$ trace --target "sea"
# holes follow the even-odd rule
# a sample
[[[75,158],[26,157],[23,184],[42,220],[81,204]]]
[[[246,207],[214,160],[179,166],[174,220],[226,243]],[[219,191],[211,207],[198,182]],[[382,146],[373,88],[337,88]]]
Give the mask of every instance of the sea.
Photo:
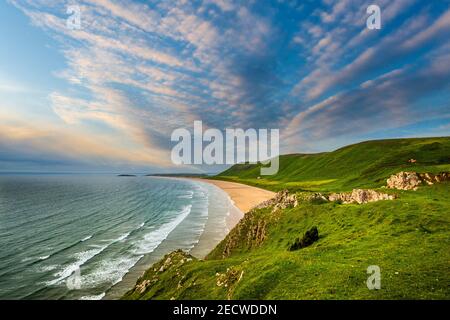
[[[195,180],[147,176],[121,177],[109,174],[1,174],[0,179],[0,299],[83,299],[87,300],[119,298],[132,287],[147,268],[173,250],[182,249],[199,258],[204,257],[229,232],[226,221],[232,210],[237,210],[226,193],[213,185]]]

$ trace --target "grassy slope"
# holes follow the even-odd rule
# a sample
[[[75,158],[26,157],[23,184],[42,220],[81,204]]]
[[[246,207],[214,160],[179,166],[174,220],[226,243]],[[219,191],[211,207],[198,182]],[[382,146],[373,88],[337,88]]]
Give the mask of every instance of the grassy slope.
[[[155,279],[155,283],[142,293],[132,290],[125,295],[126,299],[343,299],[450,298],[450,183],[444,183],[439,185],[423,187],[416,191],[398,191],[399,199],[360,205],[341,205],[334,203],[317,204],[303,203],[298,207],[273,213],[266,209],[251,212],[204,261],[194,260],[161,272],[150,269],[138,282],[148,279]],[[379,187],[390,173],[408,169],[407,159],[416,158],[419,164],[410,169],[417,171],[437,171],[448,170],[450,155],[450,138],[369,142],[347,147],[331,153],[308,156],[285,156],[278,176],[268,180],[255,180],[255,167],[244,170],[239,167],[226,171],[227,177],[232,180],[261,185],[274,190],[287,186],[293,189],[325,190],[329,191],[350,189],[354,187]],[[292,252],[287,251],[287,244],[313,226],[318,226],[320,240],[308,248]],[[379,265],[382,273],[382,290],[368,290],[365,283],[368,276],[365,271],[369,265]],[[244,274],[241,280],[230,284],[227,288],[217,286],[217,273],[225,273],[228,268]],[[267,237],[260,245],[248,240],[248,232],[263,222]],[[222,258],[223,247],[230,238],[235,239],[236,245],[228,258]]]
[[[280,168],[277,175],[258,178],[260,174],[260,165],[252,165],[248,164],[236,165],[216,177],[218,179],[236,181],[277,191],[287,188],[293,191],[305,190],[316,191],[345,191],[357,187],[375,188],[384,185],[387,177],[392,174],[400,171],[435,172],[450,170],[450,138],[428,138],[370,141],[348,146],[332,152],[307,155],[286,155],[280,157]],[[408,159],[417,159],[417,164],[409,164]]]

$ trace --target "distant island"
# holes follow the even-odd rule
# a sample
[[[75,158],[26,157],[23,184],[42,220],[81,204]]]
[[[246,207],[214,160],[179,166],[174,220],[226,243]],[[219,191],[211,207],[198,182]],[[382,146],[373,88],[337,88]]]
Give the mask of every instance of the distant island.
[[[116,176],[120,177],[136,177],[136,175],[130,174],[120,174]]]

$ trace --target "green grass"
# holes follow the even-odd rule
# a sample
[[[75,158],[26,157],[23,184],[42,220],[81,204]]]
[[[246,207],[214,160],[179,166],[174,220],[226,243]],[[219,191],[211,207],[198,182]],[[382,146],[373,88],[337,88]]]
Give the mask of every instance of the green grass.
[[[313,191],[347,191],[356,187],[371,188],[381,187],[389,176],[400,171],[433,172],[450,171],[450,137],[442,138],[425,138],[370,141],[348,146],[332,152],[307,155],[303,154],[285,155],[280,157],[280,168],[278,174],[271,176],[260,176],[260,165],[242,164],[234,166],[215,177],[217,179],[240,182],[276,191],[287,189],[294,191],[308,190]],[[407,161],[411,159],[416,159],[417,163],[412,164]]]
[[[398,196],[397,200],[375,202],[362,205],[344,205],[336,203],[317,204],[304,202],[297,207],[272,213],[270,209],[263,209],[250,212],[208,256],[206,260],[194,260],[181,264],[175,263],[162,273],[158,271],[165,258],[149,270],[138,282],[153,280],[153,284],[144,291],[130,290],[123,299],[450,299],[450,182],[440,184],[422,187],[417,191],[394,191]],[[225,173],[228,178],[243,182],[249,182],[275,190],[286,187],[292,190],[329,191],[347,190],[353,187],[379,187],[390,174],[403,170],[426,171],[439,171],[448,170],[449,138],[436,138],[369,142],[347,147],[331,153],[308,156],[285,156],[279,174],[275,177],[262,181],[253,179],[257,167],[248,166],[245,171],[242,166],[234,167]],[[300,237],[313,226],[318,226],[319,240],[309,247],[295,251],[288,251],[288,245],[296,238]],[[369,265],[378,265],[381,269],[381,290],[369,290],[366,285],[367,275],[366,270]],[[227,269],[235,271],[227,287],[217,285],[218,274],[227,274]],[[264,230],[265,236],[264,241],[258,241],[255,236],[257,230]],[[184,255],[178,253],[170,255],[174,261],[184,259]],[[418,164],[414,167],[405,161],[410,158],[418,159]],[[224,248],[231,243],[230,251],[224,256]],[[242,278],[237,282],[236,275],[242,274]]]

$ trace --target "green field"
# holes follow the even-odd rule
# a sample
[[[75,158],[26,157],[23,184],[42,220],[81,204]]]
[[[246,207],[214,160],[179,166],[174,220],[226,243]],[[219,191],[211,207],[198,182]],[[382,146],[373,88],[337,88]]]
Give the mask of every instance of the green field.
[[[138,281],[139,286],[146,280],[146,288],[130,290],[123,299],[450,299],[450,182],[423,187],[416,191],[382,191],[396,193],[398,198],[392,201],[382,201],[365,204],[311,203],[306,201],[294,208],[273,212],[269,209],[252,210],[204,260],[197,260],[181,252],[172,253],[153,266]],[[354,188],[380,188],[391,174],[401,171],[436,172],[450,170],[450,138],[431,138],[427,139],[404,139],[366,142],[346,147],[333,152],[313,155],[289,155],[281,157],[280,173],[269,178],[258,179],[259,169],[258,165],[236,165],[216,178],[241,182],[273,190],[289,189],[293,192],[325,192],[350,190]],[[309,247],[294,251],[288,251],[289,244],[315,225],[319,231],[319,240]],[[367,269],[371,264],[381,267],[381,290],[369,290],[366,285]],[[407,161],[412,158],[418,161],[413,165]]]

